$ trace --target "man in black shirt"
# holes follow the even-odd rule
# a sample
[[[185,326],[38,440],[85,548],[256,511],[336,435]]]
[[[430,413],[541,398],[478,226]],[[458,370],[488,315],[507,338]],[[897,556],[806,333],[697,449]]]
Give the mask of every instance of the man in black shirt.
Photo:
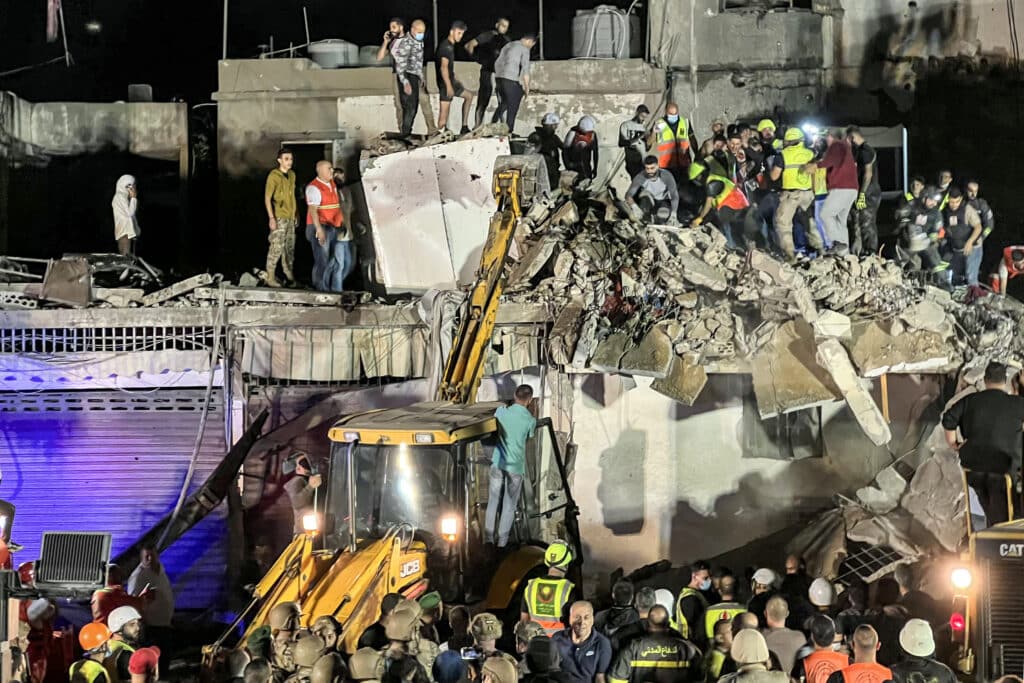
[[[1024,420],[1024,397],[1005,393],[1006,366],[992,361],[985,370],[985,390],[965,396],[949,408],[941,418],[947,443],[959,453],[961,466],[968,470],[967,481],[969,486],[974,489],[985,512],[988,526],[1008,521],[1007,494],[1004,475],[1011,473],[1016,475],[1020,472],[1022,445],[1022,424]],[[1019,394],[1019,376],[1014,378],[1014,389]],[[963,440],[958,440],[957,429]]]
[[[482,122],[494,89],[494,65],[501,50],[509,41],[507,35],[510,25],[510,20],[505,17],[500,17],[495,24],[494,29],[482,32],[475,38],[469,41],[465,46],[466,51],[480,64],[480,74],[479,89],[477,99],[475,125],[480,126]]]
[[[853,223],[854,229],[852,249],[854,254],[867,253],[874,253],[878,251],[877,215],[881,200],[881,191],[878,179],[877,156],[875,151],[865,140],[859,128],[851,125],[847,130],[847,138],[850,140],[858,171],[859,193],[854,206]]]
[[[446,129],[451,103],[455,97],[461,97],[463,101],[461,134],[468,133],[470,129],[468,125],[471,115],[474,92],[467,89],[456,79],[454,70],[455,56],[455,45],[461,41],[467,29],[465,22],[458,20],[452,23],[448,36],[436,47],[435,62],[437,81],[439,92],[440,108],[437,125],[439,130]]]

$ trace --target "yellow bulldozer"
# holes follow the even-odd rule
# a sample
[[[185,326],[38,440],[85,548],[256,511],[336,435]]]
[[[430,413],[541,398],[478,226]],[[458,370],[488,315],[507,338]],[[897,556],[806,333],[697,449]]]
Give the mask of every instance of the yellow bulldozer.
[[[319,616],[332,615],[343,625],[343,648],[353,653],[362,632],[379,618],[381,598],[392,592],[412,598],[436,590],[447,604],[468,604],[518,617],[518,599],[527,580],[545,572],[539,529],[542,519],[560,513],[564,518],[559,531],[581,557],[576,508],[567,480],[565,465],[550,419],[540,419],[527,457],[535,469],[544,461],[558,477],[562,490],[543,500],[527,478],[509,548],[501,557],[487,557],[483,532],[488,493],[489,452],[500,428],[493,414],[500,403],[474,403],[492,336],[510,244],[526,207],[548,182],[539,156],[509,156],[496,159],[492,186],[498,206],[490,224],[477,279],[460,320],[435,401],[344,416],[330,429],[331,451],[314,511],[303,519],[304,534],[298,534],[255,588],[253,604],[217,643],[204,649],[204,664],[209,668],[224,651],[228,636],[244,622],[246,633],[235,646],[242,646],[253,630],[267,623],[272,607],[292,600],[301,606],[303,627],[309,627]]]

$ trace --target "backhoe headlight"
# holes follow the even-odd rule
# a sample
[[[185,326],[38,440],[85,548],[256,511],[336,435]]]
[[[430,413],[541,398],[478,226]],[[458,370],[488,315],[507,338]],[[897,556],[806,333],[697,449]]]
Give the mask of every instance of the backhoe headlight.
[[[343,433],[343,437],[346,442],[351,442],[358,441],[360,436],[359,432],[351,431],[347,431]]]
[[[442,537],[449,542],[453,542],[457,539],[458,533],[458,518],[454,516],[450,515],[442,518],[440,524]]]
[[[320,530],[319,516],[315,513],[307,513],[302,518],[303,529],[306,533],[313,534]]]
[[[429,433],[414,433],[414,439],[415,443],[420,444],[429,444],[434,443],[434,438],[433,434]]]
[[[961,590],[965,590],[971,586],[973,578],[971,572],[966,568],[960,567],[953,570],[951,574],[951,582],[954,587]]]

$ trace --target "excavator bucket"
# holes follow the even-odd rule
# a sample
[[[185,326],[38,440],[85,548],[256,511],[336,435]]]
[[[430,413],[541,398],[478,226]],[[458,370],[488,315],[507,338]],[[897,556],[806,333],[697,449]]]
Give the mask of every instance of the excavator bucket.
[[[495,195],[499,197],[503,190],[507,190],[512,181],[511,176],[518,172],[518,200],[520,209],[526,211],[535,199],[551,194],[550,182],[544,158],[538,154],[527,154],[525,155],[504,155],[496,157],[493,174],[495,183]]]

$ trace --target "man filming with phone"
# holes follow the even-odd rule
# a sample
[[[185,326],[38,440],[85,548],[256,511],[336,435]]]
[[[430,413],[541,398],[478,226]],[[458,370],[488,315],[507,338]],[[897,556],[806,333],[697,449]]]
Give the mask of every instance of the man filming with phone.
[[[292,505],[294,516],[294,534],[303,533],[303,516],[315,510],[314,504],[316,496],[316,491],[322,483],[322,477],[311,463],[307,453],[297,453],[285,460],[282,466],[282,471],[285,475],[294,472],[294,476],[283,485]]]

